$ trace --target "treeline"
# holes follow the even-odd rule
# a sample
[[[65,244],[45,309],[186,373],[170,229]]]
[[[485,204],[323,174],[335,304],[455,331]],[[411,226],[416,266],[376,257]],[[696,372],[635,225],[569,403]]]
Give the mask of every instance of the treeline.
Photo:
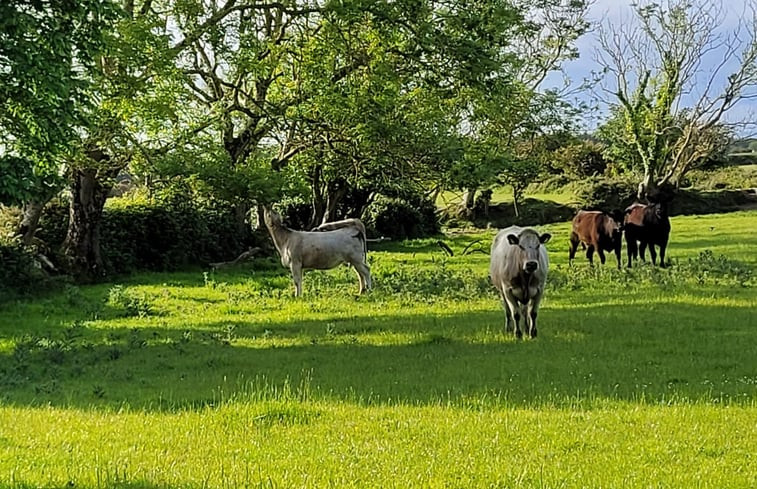
[[[650,47],[640,65],[646,75],[621,79],[635,84],[614,87],[618,98],[605,122],[591,136],[580,136],[581,117],[589,108],[571,103],[567,92],[544,85],[550,74],[578,55],[575,41],[591,27],[586,18],[587,1],[548,0],[532,4],[502,0],[467,2],[329,0],[307,2],[86,0],[78,2],[3,3],[0,7],[0,95],[5,102],[0,111],[0,200],[18,220],[5,226],[5,242],[43,255],[52,267],[79,280],[96,280],[115,272],[139,267],[162,268],[225,257],[254,244],[250,229],[261,203],[275,203],[301,228],[348,216],[363,216],[377,233],[413,236],[439,229],[431,214],[440,191],[460,191],[459,217],[469,218],[486,190],[502,184],[511,187],[516,215],[528,185],[551,178],[581,179],[604,174],[634,180],[638,198],[647,198],[662,184],[680,185],[688,172],[720,160],[733,136],[719,120],[757,79],[750,50],[724,93],[704,114],[676,102],[697,70],[698,48],[685,29],[665,30],[685,23],[705,40],[716,32],[701,21],[710,4],[684,1],[636,8],[636,24],[649,27],[630,31],[625,41]],[[132,208],[105,205],[124,178],[131,180]],[[674,43],[681,57],[666,57],[666,43]]]

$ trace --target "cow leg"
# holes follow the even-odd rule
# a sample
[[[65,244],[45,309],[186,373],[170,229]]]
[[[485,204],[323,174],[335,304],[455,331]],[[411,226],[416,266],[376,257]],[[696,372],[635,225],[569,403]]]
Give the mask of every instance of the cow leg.
[[[503,331],[505,335],[509,332],[513,330],[512,317],[510,311],[509,305],[505,297],[505,294],[501,294],[501,303],[503,308],[504,314],[504,320]]]
[[[358,274],[359,284],[359,293],[363,294],[362,293],[367,290],[370,290],[372,285],[371,282],[370,269],[367,264],[361,262],[357,262],[353,264],[353,266]]]
[[[645,261],[646,260],[645,255],[645,251],[647,247],[647,243],[644,241],[640,241],[639,246],[639,253],[641,261]],[[651,250],[651,245],[650,248]]]
[[[617,262],[617,267],[619,271],[621,268],[621,245],[617,245],[614,250]]]
[[[533,298],[528,302],[527,313],[528,317],[529,333],[531,338],[535,338],[537,335],[537,320],[538,310],[541,298],[541,292]]]
[[[662,242],[661,244],[660,242],[660,265],[661,269],[666,267],[665,262],[665,252],[667,243],[666,242]]]
[[[653,243],[649,243],[649,250],[651,258],[652,264],[656,266],[656,261],[657,255],[656,251],[655,246]]]
[[[629,239],[627,235],[626,243],[627,245],[627,267],[630,268],[632,267],[632,260],[636,258],[637,254],[637,244],[635,239]]]
[[[511,319],[514,327],[514,332],[517,339],[522,339],[522,332],[520,326],[520,305],[515,297],[511,291],[507,290],[504,295],[506,304],[510,314],[510,317],[507,319]]]
[[[571,233],[570,239],[569,254],[569,263],[573,263],[572,262],[575,256],[576,251],[580,242],[580,240],[577,234],[575,233]]]
[[[295,297],[299,297],[301,295],[302,283],[302,268],[301,264],[293,262],[290,267],[295,288]]]
[[[593,267],[593,262],[594,246],[592,245],[588,245],[587,251],[586,254],[588,260],[591,266],[592,265]]]
[[[597,253],[600,258],[600,261],[602,265],[604,265],[606,261],[606,259],[604,253],[604,252],[601,247],[597,247]]]

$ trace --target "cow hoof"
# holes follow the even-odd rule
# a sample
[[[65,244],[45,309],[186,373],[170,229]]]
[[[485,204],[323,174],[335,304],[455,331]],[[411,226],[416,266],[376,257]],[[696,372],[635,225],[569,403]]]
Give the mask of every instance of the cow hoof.
[[[517,339],[522,339],[522,332],[520,330],[516,330],[515,333],[516,340]]]
[[[537,334],[537,330],[535,329],[533,329],[530,334],[531,338],[536,338]]]

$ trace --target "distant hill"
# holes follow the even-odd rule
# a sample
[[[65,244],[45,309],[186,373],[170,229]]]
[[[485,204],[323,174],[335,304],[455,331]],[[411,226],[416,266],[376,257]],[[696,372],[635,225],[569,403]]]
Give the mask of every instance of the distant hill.
[[[728,151],[729,155],[742,155],[746,153],[753,153],[757,152],[757,138],[745,138],[734,141]]]

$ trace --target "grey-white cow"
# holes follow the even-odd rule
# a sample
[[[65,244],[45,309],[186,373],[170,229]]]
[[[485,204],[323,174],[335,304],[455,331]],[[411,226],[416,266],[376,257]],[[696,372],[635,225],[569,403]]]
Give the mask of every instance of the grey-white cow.
[[[313,232],[330,231],[347,228],[353,228],[363,236],[364,251],[367,255],[367,248],[366,229],[362,221],[356,218],[350,218],[342,220],[324,223],[311,229]]]
[[[353,266],[358,274],[360,293],[371,288],[371,279],[370,270],[366,262],[365,233],[354,226],[349,226],[327,231],[310,232],[293,230],[283,225],[280,215],[268,207],[264,207],[264,219],[275,246],[280,255],[282,265],[290,269],[295,287],[295,296],[300,296],[302,287],[302,274],[304,269],[331,269],[343,263],[347,263]]]
[[[502,299],[505,312],[505,332],[510,331],[514,323],[515,336],[521,339],[520,318],[525,315],[529,335],[533,338],[537,335],[536,321],[540,302],[542,298],[549,264],[547,251],[544,245],[551,237],[550,233],[539,234],[535,229],[512,226],[500,231],[494,239],[491,250],[490,273],[492,283],[497,289]]]

